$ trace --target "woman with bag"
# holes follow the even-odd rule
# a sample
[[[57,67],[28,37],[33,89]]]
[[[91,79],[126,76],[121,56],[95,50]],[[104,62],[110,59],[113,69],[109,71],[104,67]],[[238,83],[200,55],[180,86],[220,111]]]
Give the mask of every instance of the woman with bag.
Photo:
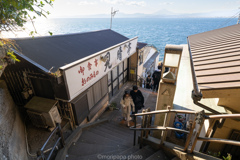
[[[135,104],[134,106],[133,100],[128,91],[125,91],[125,95],[124,93],[123,97],[120,102],[121,106],[122,115],[123,119],[126,119],[127,123],[128,128],[130,125],[131,116],[130,118],[131,111],[134,112],[135,112]]]

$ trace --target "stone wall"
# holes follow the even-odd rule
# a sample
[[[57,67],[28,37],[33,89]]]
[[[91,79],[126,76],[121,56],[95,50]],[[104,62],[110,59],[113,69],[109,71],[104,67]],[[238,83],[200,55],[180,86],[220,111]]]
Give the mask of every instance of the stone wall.
[[[11,96],[4,81],[0,80],[0,136],[0,159],[19,160],[24,160],[28,159],[26,149],[25,134],[25,130],[23,121],[20,116],[19,112],[13,101]]]

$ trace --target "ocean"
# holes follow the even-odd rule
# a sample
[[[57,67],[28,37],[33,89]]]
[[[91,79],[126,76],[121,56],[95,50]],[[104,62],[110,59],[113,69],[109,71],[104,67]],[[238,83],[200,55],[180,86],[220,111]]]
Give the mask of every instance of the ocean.
[[[114,18],[112,24],[112,30],[113,30],[129,38],[138,37],[138,42],[143,42],[154,45],[159,49],[160,53],[160,60],[164,52],[164,48],[166,44],[187,44],[187,36],[191,35],[227,26],[233,25],[237,23],[237,18],[230,19],[224,18],[166,18],[155,18],[151,19],[143,18]],[[104,18],[95,18],[83,19],[73,18],[71,19],[45,19],[35,22],[35,26],[40,36],[49,35],[48,31],[52,31],[53,35],[83,32],[99,30],[106,29],[110,29],[110,19]],[[30,30],[31,24],[27,24],[27,30]]]

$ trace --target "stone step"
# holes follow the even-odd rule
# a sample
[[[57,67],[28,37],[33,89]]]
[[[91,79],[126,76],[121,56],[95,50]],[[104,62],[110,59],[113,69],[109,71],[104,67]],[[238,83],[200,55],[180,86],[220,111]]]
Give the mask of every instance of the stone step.
[[[127,127],[124,128],[115,126],[113,125],[105,124],[107,125],[102,125],[98,127],[103,127],[117,133],[121,134],[121,135],[129,137],[129,136],[133,136],[133,131],[132,131]]]
[[[103,153],[99,153],[91,155],[85,156],[76,156],[75,154],[73,155],[69,154],[67,158],[65,159],[68,160],[103,160],[118,159],[114,157],[118,156],[118,153],[124,151],[122,150],[127,150],[125,149],[118,149],[116,150],[115,150]]]
[[[99,153],[103,154],[111,151],[122,150],[127,148],[125,147],[115,146],[111,146],[99,144],[93,144],[78,142],[79,143],[75,143],[75,145],[72,145],[68,150],[68,154],[71,155],[75,155],[77,157],[84,156],[88,156],[90,155],[101,154]]]
[[[140,149],[137,151],[133,153],[128,156],[129,159],[144,159],[144,160],[149,157],[156,152],[154,149],[150,148],[150,146],[146,146],[144,147],[141,149]]]
[[[119,142],[111,140],[111,139],[104,137],[98,134],[96,134],[92,132],[88,131],[84,131],[79,139],[76,143],[82,142],[83,143],[96,144],[100,144],[108,146],[112,146],[125,147],[124,145],[119,144]]]
[[[164,152],[161,150],[159,150],[153,154],[146,159],[147,160],[171,160],[166,156],[165,156]]]
[[[122,140],[129,141],[133,141],[133,135],[134,134],[130,135],[127,136],[120,133],[116,130],[111,129],[107,127],[106,128],[103,124],[103,126],[98,126],[93,128],[96,129],[100,131],[104,132],[113,136],[117,137]]]
[[[119,153],[119,155],[123,155],[127,157],[127,156],[132,154],[139,150],[140,150],[138,145],[134,146],[133,146]]]
[[[95,128],[90,128],[92,129],[88,131],[96,134],[97,134],[101,136],[109,139],[118,143],[122,145],[131,146],[132,144],[132,140],[131,142],[127,140],[120,138],[115,135],[108,133],[105,131],[100,130]]]

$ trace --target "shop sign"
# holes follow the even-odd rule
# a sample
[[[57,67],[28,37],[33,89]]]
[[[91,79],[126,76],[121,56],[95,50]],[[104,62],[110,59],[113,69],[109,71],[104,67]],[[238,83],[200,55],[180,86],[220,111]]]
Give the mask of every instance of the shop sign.
[[[131,39],[114,46],[102,51],[97,53],[90,57],[89,58],[87,57],[83,59],[79,60],[79,62],[75,62],[72,64],[67,65],[60,68],[63,72],[65,79],[70,100],[74,98],[84,91],[89,87],[95,83],[104,76],[112,69],[125,59],[129,57],[136,52],[137,42],[137,37],[132,39]]]

